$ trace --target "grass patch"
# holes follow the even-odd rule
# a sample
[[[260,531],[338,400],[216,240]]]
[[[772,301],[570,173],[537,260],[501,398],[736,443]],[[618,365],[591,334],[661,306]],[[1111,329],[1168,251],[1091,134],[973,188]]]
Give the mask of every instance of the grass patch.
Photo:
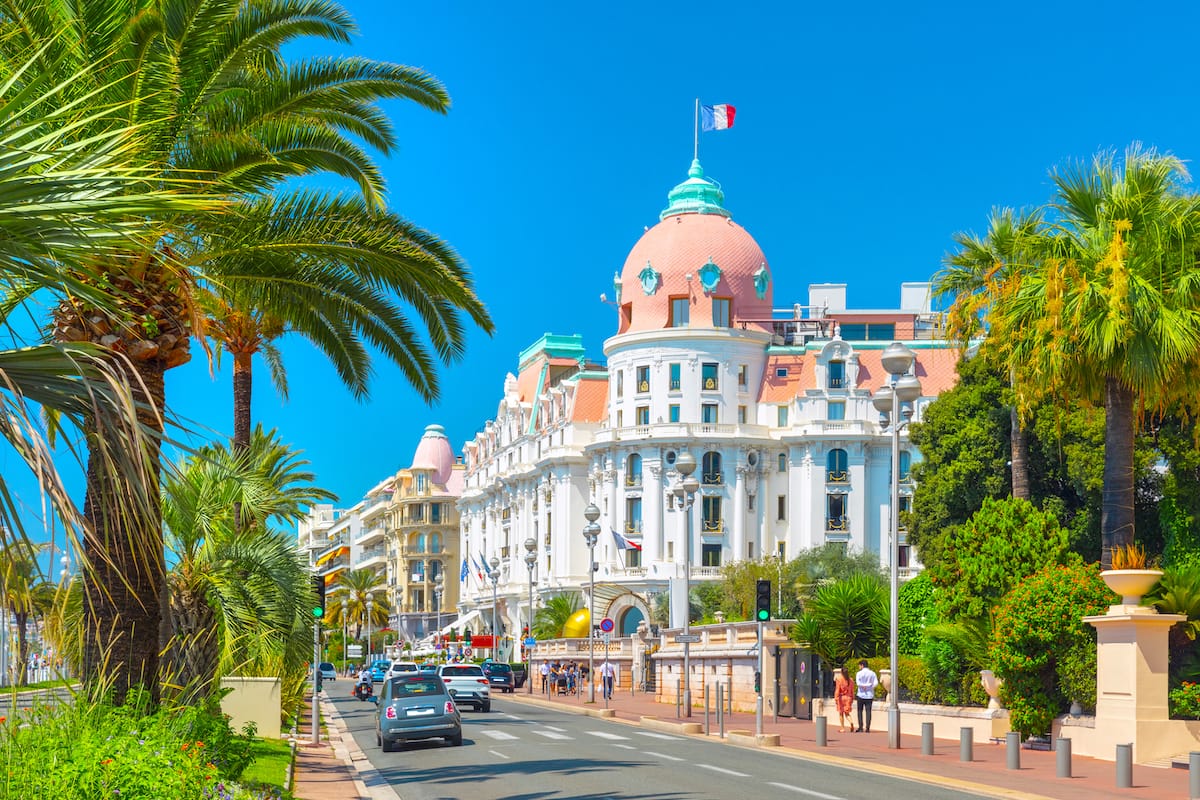
[[[292,758],[289,742],[278,739],[255,739],[250,746],[254,761],[245,769],[239,781],[246,785],[260,784],[284,788],[287,770]]]

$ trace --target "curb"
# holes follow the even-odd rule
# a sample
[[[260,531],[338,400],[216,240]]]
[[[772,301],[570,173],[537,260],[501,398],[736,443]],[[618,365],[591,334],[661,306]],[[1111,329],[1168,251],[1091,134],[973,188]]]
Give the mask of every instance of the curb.
[[[353,737],[346,735],[346,726],[332,702],[322,696],[321,701],[321,713],[325,721],[329,742],[335,754],[341,758],[345,764],[353,770],[355,791],[359,798],[371,798],[371,800],[403,800],[400,796],[369,761]]]

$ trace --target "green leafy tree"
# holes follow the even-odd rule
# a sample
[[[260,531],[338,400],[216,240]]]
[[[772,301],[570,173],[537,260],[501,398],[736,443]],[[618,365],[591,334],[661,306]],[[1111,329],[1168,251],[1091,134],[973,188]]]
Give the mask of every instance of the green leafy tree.
[[[549,597],[542,607],[538,609],[534,617],[533,634],[537,639],[552,639],[561,638],[563,629],[568,620],[580,609],[581,595],[577,593],[564,593]]]
[[[898,647],[901,654],[910,655],[919,654],[927,627],[936,623],[938,619],[936,600],[937,590],[927,569],[919,574],[902,584],[899,589],[899,599]]]
[[[1144,602],[1154,606],[1160,613],[1185,615],[1186,619],[1172,626],[1169,635],[1169,662],[1172,684],[1177,686],[1183,682],[1200,682],[1200,596],[1200,566],[1193,562],[1184,565],[1167,567],[1155,587],[1146,595]]]
[[[978,619],[987,617],[995,605],[1024,578],[1049,565],[1062,565],[1078,559],[1070,550],[1066,534],[1052,514],[1036,509],[1028,500],[1011,499],[986,499],[981,509],[968,522],[953,529],[946,539],[946,557],[926,567],[939,590],[938,601],[942,618],[951,620],[961,617]]]
[[[855,658],[872,657],[886,652],[890,623],[888,591],[883,582],[871,576],[859,574],[822,585],[818,588],[791,632],[791,638],[796,642],[807,645],[831,667],[841,666]]]
[[[1024,579],[1005,597],[996,610],[993,632],[992,657],[997,673],[1005,680],[1000,695],[1009,709],[1012,728],[1026,735],[1048,734],[1054,716],[1066,710],[1072,698],[1063,693],[1063,674],[1067,674],[1067,686],[1076,686],[1085,649],[1095,649],[1095,630],[1083,622],[1083,617],[1103,612],[1116,598],[1102,581],[1097,566],[1076,563],[1068,566],[1052,566]]]

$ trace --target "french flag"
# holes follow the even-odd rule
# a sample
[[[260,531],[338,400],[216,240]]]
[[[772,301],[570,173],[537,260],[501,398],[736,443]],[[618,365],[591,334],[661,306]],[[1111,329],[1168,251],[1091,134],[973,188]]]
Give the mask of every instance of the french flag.
[[[733,105],[723,104],[716,105],[701,105],[701,111],[702,127],[703,131],[723,130],[733,127],[736,113],[736,109]]]
[[[619,550],[631,550],[642,551],[642,546],[632,541],[618,533],[616,530],[610,529]]]

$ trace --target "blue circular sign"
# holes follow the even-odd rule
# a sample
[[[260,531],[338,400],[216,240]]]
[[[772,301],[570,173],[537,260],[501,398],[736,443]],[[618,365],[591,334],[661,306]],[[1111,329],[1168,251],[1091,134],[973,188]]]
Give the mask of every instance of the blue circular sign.
[[[615,627],[614,621],[610,618],[603,618],[599,624],[600,629],[604,632],[608,633],[613,631]]]

